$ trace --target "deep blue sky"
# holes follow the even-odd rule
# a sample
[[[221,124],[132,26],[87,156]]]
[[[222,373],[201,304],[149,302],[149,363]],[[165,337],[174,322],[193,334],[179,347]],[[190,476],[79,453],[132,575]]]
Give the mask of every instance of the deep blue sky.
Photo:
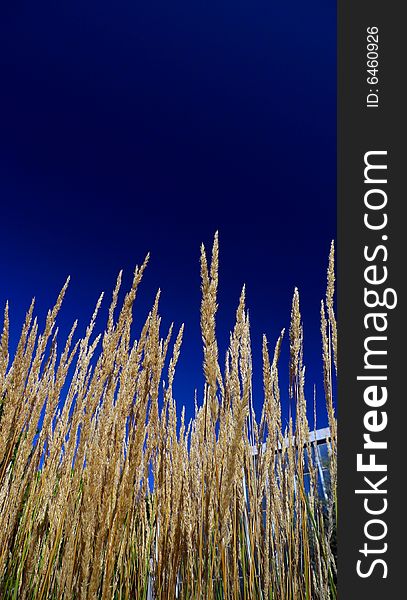
[[[193,0],[106,2],[101,0],[80,2],[18,2],[1,9],[0,27],[1,109],[0,156],[1,231],[0,244],[0,303],[10,300],[14,343],[30,298],[36,296],[40,315],[52,304],[68,273],[73,277],[61,318],[62,332],[79,316],[82,333],[101,290],[110,295],[118,271],[123,267],[127,285],[135,265],[151,250],[151,260],[136,305],[137,319],[144,318],[159,286],[162,290],[161,310],[165,325],[186,323],[185,339],[175,387],[178,404],[186,404],[191,417],[194,387],[198,387],[201,401],[201,371],[199,249],[201,241],[211,246],[214,231],[219,229],[221,248],[219,334],[223,356],[242,284],[246,282],[254,348],[256,407],[261,393],[261,334],[266,332],[272,349],[281,327],[288,326],[293,286],[299,286],[304,320],[309,400],[312,405],[312,383],[318,384],[319,426],[326,423],[322,400],[319,324],[319,303],[325,288],[325,273],[330,241],[336,230],[336,3],[325,0],[278,2],[274,0],[212,1]],[[282,388],[287,389],[286,351],[281,364]]]

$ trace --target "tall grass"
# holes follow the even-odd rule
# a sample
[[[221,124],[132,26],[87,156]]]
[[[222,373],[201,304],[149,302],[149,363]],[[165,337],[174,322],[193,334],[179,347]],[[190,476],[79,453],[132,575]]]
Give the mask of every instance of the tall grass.
[[[216,235],[209,263],[203,246],[201,256],[202,299],[201,316],[205,385],[203,402],[188,425],[179,415],[173,395],[173,382],[184,330],[161,337],[158,296],[136,341],[131,334],[133,304],[147,261],[135,271],[133,283],[119,309],[118,304],[121,276],[117,280],[104,333],[95,337],[94,330],[101,297],[84,337],[75,342],[76,322],[61,352],[57,343],[56,320],[68,285],[63,288],[53,309],[48,313],[42,334],[30,305],[13,361],[9,364],[8,340],[9,320],[6,306],[0,352],[0,598],[5,599],[126,599],[247,599],[299,600],[335,598],[336,569],[334,552],[336,521],[336,422],[334,414],[332,372],[336,367],[336,327],[333,305],[334,283],[333,246],[329,258],[327,294],[321,306],[322,357],[327,413],[330,428],[329,455],[330,484],[327,503],[318,492],[318,468],[308,423],[304,388],[303,333],[298,290],[294,292],[289,337],[281,333],[271,357],[266,337],[263,341],[264,402],[261,417],[257,422],[252,406],[252,364],[249,320],[242,291],[225,361],[221,366],[215,330],[218,280],[218,239]],[[282,424],[279,381],[279,355],[286,336],[290,341],[290,392],[296,415],[285,428]]]

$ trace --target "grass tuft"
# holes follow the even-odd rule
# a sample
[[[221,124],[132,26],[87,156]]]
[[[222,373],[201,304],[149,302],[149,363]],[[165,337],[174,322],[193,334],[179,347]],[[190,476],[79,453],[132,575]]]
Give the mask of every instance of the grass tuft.
[[[216,333],[219,245],[216,233],[210,261],[203,246],[201,250],[202,303],[201,314],[205,384],[203,402],[189,424],[179,414],[173,394],[173,382],[182,344],[183,326],[175,337],[171,328],[163,337],[159,312],[159,294],[136,340],[131,334],[134,301],[149,257],[135,272],[131,287],[119,307],[120,273],[113,294],[105,331],[95,336],[95,321],[102,302],[100,297],[84,337],[75,342],[76,322],[60,352],[56,322],[67,286],[66,282],[40,334],[32,303],[28,311],[14,358],[10,363],[8,304],[5,310],[0,349],[0,598],[7,599],[107,599],[303,600],[336,598],[336,425],[333,377],[337,367],[337,332],[334,311],[334,246],[329,255],[326,296],[321,305],[322,361],[329,433],[327,464],[322,465],[318,447],[311,434],[307,416],[303,338],[299,291],[294,291],[289,332],[290,355],[289,366],[290,419],[287,430],[282,427],[279,375],[280,349],[285,342],[283,329],[270,358],[267,338],[263,339],[264,400],[261,418],[257,422],[252,403],[252,363],[249,320],[243,288],[224,366],[220,366]]]

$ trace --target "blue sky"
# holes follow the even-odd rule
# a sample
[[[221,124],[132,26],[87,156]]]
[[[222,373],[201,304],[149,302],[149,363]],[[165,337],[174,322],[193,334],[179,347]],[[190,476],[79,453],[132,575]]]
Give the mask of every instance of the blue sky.
[[[246,282],[255,360],[255,406],[261,408],[261,333],[266,332],[272,347],[282,327],[288,327],[293,287],[299,286],[305,330],[305,356],[310,404],[314,382],[318,385],[319,425],[325,425],[319,328],[319,302],[324,293],[329,244],[336,231],[336,3],[323,1],[197,1],[91,2],[47,3],[17,3],[1,9],[0,30],[1,99],[0,162],[1,223],[0,302],[10,301],[14,342],[31,297],[36,296],[40,315],[44,317],[68,274],[73,277],[59,323],[63,334],[78,316],[82,333],[101,290],[109,297],[119,270],[123,268],[128,285],[134,268],[150,250],[151,260],[136,303],[136,322],[145,318],[158,286],[162,289],[163,326],[186,324],[184,343],[175,386],[177,400],[192,415],[194,387],[202,388],[202,355],[199,325],[199,247],[202,240],[210,247],[214,232],[219,229],[221,256],[218,331],[223,356],[242,285]],[[283,392],[288,386],[286,348],[282,355],[281,374]]]

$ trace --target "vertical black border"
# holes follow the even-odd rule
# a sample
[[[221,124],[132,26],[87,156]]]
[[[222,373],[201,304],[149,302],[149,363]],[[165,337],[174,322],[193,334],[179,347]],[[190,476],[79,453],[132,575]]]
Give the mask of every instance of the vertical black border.
[[[407,223],[404,217],[407,198],[405,176],[407,172],[407,154],[404,146],[407,141],[405,111],[407,26],[402,16],[403,3],[398,1],[338,0],[338,317],[339,321],[338,442],[338,594],[339,600],[398,598],[405,597],[407,570],[404,546],[406,539],[405,462],[407,458],[406,394],[407,356],[404,281],[406,274],[407,253],[405,243],[407,239]],[[363,299],[365,261],[363,255],[365,244],[376,244],[375,234],[364,227],[364,156],[367,151],[387,150],[388,202],[387,250],[388,286],[397,290],[398,304],[394,310],[388,310],[387,375],[388,400],[386,406],[388,425],[382,437],[388,442],[388,449],[382,454],[388,466],[386,487],[388,508],[383,518],[389,528],[386,540],[389,550],[377,558],[384,557],[388,568],[387,578],[382,578],[383,568],[375,568],[371,576],[362,579],[356,572],[356,564],[365,540],[363,528],[369,517],[363,509],[363,497],[354,493],[363,484],[363,474],[357,472],[355,456],[363,450],[363,417],[367,409],[363,399],[364,383],[356,380],[363,370],[365,329],[363,319],[366,312]],[[367,108],[366,99],[369,88],[367,81],[367,27],[379,27],[379,108]]]

